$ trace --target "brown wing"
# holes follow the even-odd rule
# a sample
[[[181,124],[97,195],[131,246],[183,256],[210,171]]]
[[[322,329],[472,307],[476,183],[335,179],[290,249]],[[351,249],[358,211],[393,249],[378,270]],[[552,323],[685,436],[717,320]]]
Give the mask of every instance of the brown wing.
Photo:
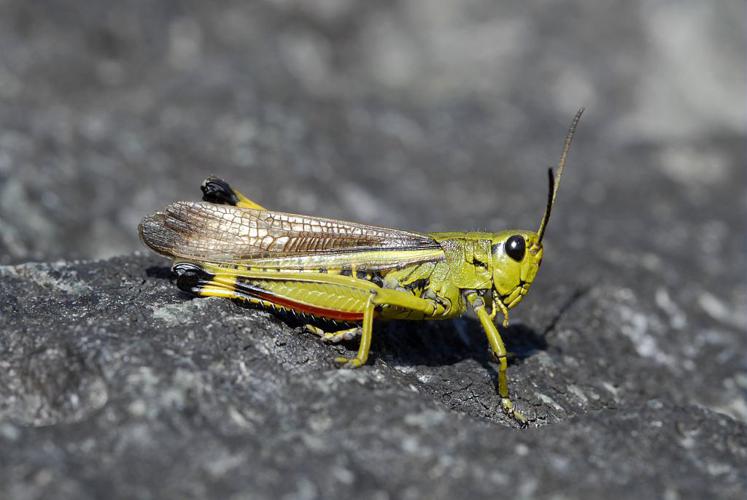
[[[172,257],[217,262],[234,262],[260,258],[377,250],[399,250],[440,249],[438,243],[424,234],[389,229],[329,219],[201,202],[175,202],[162,211],[144,218],[139,227],[140,236],[144,243],[158,253]]]

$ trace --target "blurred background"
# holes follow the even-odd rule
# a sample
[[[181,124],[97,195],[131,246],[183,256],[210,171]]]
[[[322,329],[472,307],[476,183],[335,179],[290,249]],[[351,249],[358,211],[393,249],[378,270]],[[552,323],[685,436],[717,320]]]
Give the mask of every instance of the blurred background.
[[[747,127],[744,8],[743,1],[565,1],[411,0],[403,1],[327,0],[201,1],[0,0],[0,264],[59,259],[100,259],[141,249],[135,229],[142,216],[176,199],[199,199],[199,182],[209,174],[219,174],[267,207],[419,230],[535,228],[544,205],[547,167],[556,161],[566,128],[577,107],[587,106],[551,230],[552,240],[575,235],[577,247],[617,243],[651,239],[653,234],[630,234],[642,219],[667,231],[665,247],[675,253],[699,246],[684,226],[708,240],[709,259],[741,244],[731,223],[744,219],[744,140]]]

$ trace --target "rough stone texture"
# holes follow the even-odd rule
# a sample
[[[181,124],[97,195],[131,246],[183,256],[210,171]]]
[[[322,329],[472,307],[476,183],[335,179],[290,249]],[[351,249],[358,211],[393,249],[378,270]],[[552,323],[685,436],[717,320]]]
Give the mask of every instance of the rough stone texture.
[[[349,498],[441,498],[515,496],[522,498],[744,498],[747,494],[747,250],[745,246],[745,65],[741,2],[514,2],[316,0],[312,1],[0,1],[0,264],[0,374],[0,498]],[[199,182],[209,173],[221,174],[268,207],[421,230],[535,228],[544,205],[545,167],[555,162],[569,118],[580,104],[587,107],[547,239],[545,264],[528,298],[515,310],[505,339],[516,356],[509,371],[516,402],[534,419],[529,429],[518,429],[498,412],[485,342],[476,321],[378,324],[371,365],[356,371],[333,369],[331,358],[356,346],[325,346],[292,321],[221,300],[191,300],[169,282],[168,263],[138,250],[135,226],[143,215],[175,199],[197,199]]]

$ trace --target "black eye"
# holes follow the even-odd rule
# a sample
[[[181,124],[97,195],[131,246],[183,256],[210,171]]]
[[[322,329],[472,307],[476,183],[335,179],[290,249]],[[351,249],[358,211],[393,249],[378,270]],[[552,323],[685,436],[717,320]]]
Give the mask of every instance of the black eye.
[[[506,242],[505,247],[505,251],[507,255],[511,258],[516,261],[521,261],[524,257],[526,249],[525,241],[523,237],[518,235],[514,235],[509,238]]]

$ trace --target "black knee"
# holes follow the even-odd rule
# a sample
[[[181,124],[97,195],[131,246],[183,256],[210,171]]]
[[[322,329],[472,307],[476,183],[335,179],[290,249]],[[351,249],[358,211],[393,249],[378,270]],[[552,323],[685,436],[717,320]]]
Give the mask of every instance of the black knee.
[[[239,198],[227,182],[219,178],[211,176],[205,179],[201,185],[201,189],[203,193],[203,200],[209,202],[219,204],[226,204],[235,206],[239,202]]]
[[[215,276],[206,271],[196,264],[183,262],[177,264],[172,267],[172,272],[176,274],[176,283],[178,288],[186,292],[193,293],[199,293],[200,289],[210,281]]]

